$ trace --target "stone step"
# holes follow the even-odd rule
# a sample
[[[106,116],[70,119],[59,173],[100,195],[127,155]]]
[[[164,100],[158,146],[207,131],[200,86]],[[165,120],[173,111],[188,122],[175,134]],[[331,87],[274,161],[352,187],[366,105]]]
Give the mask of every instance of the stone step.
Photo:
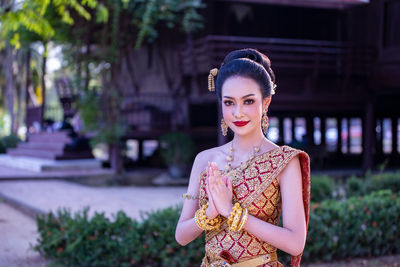
[[[29,142],[59,142],[68,143],[72,140],[71,139],[68,135],[68,133],[63,131],[64,132],[54,132],[50,133],[44,132],[40,133],[30,134],[28,137]]]
[[[11,156],[23,156],[39,158],[46,159],[58,160],[69,159],[82,159],[93,158],[91,151],[69,151],[65,152],[61,151],[62,152],[44,150],[42,149],[30,149],[20,148],[16,148],[14,149],[9,149],[7,150],[7,154]]]
[[[50,142],[21,142],[20,144],[19,142],[17,148],[27,149],[44,150],[53,151],[62,153],[63,150],[64,152],[65,145],[64,143]]]
[[[0,155],[0,165],[13,168],[28,170],[37,172],[58,171],[76,171],[95,170],[101,170],[101,162],[95,159],[61,160],[51,160],[47,159],[22,156],[17,157],[8,155]]]
[[[7,154],[11,156],[24,156],[41,158],[48,159],[56,159],[56,157],[57,155],[61,155],[62,154],[57,152],[44,150],[38,149],[34,149],[36,150],[21,148],[16,148],[14,149],[7,149]]]

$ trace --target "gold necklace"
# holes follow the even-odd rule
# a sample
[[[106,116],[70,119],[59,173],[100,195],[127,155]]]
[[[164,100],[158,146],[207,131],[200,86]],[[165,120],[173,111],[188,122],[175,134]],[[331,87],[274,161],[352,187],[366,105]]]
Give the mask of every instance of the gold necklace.
[[[232,163],[234,159],[234,153],[233,144],[233,140],[230,147],[228,150],[230,155],[229,154],[226,158],[227,164],[225,167],[225,174],[229,173],[232,169]],[[258,146],[254,146],[252,156],[251,154],[249,158],[247,161],[241,162],[239,169],[239,171],[243,171],[244,170],[248,167],[249,163],[256,155],[260,150],[262,143]]]

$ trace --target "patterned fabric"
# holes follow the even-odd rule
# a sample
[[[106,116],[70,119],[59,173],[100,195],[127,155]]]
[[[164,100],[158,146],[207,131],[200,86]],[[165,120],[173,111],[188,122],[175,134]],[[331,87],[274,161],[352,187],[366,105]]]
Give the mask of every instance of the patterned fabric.
[[[280,173],[294,157],[299,156],[302,174],[303,188],[303,197],[306,219],[306,225],[308,226],[310,199],[310,172],[309,157],[305,152],[286,146],[282,146],[257,156],[251,160],[248,168],[242,171],[238,168],[234,168],[228,175],[232,178],[233,198],[233,202],[239,202],[243,208],[247,208],[250,216],[251,215],[278,226],[281,212],[281,198],[278,177]],[[238,232],[231,232],[229,239],[228,236],[228,225],[225,218],[219,230],[206,231],[206,244],[205,248],[206,254],[203,260],[201,267],[215,266],[223,266],[224,260],[232,263],[245,261],[261,255],[275,253],[277,249],[271,245],[259,239],[255,236],[245,230]],[[200,207],[208,201],[206,189],[207,178],[206,169],[200,175],[200,181],[199,204]],[[300,266],[301,255],[291,258],[291,266]],[[277,260],[260,266],[283,266]]]

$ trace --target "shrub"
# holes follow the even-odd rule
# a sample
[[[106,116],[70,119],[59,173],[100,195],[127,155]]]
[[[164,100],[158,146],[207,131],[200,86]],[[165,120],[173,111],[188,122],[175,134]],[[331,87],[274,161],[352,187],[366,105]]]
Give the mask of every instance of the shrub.
[[[38,227],[40,236],[35,249],[47,257],[67,266],[194,266],[198,266],[204,254],[204,238],[198,238],[183,248],[175,241],[174,234],[181,207],[176,207],[143,214],[140,222],[131,219],[122,212],[118,212],[113,220],[108,219],[103,213],[97,213],[89,219],[87,209],[72,216],[67,210],[59,210],[56,215],[52,213],[37,218]],[[308,231],[307,242],[303,256],[304,261],[323,261],[338,260],[352,257],[379,256],[400,253],[400,231],[397,225],[400,218],[400,196],[388,190],[384,190],[362,197],[355,197],[339,201],[329,200],[312,204]],[[289,262],[289,257],[283,253],[279,253],[281,262]]]
[[[361,196],[372,192],[381,190],[388,189],[395,193],[400,191],[400,172],[384,172],[386,173],[381,173],[370,175],[372,174],[367,174],[365,178],[350,177],[345,184],[346,193],[348,197],[357,196]]]
[[[309,228],[306,247],[304,253],[304,259],[310,261],[323,260],[321,261],[337,260],[350,257],[371,256],[394,254],[400,252],[400,232],[397,225],[400,218],[400,197],[389,190],[384,190],[362,197],[353,197],[344,201],[327,201],[312,204],[310,217]]]
[[[366,194],[366,182],[367,184],[366,178],[358,178],[354,176],[352,176],[346,180],[345,187],[347,189],[345,189],[347,197],[357,196],[361,196]]]
[[[187,246],[182,247],[175,241],[174,234],[181,207],[169,208],[157,212],[144,214],[141,222],[131,219],[122,212],[118,212],[113,221],[109,219],[102,213],[96,213],[93,217],[89,218],[87,209],[72,216],[68,210],[58,210],[56,214],[50,213],[45,216],[36,217],[40,236],[37,244],[34,248],[46,257],[54,260],[58,263],[70,266],[189,266],[193,263],[199,264],[204,254],[204,242],[202,238],[198,238]]]
[[[181,207],[179,208],[169,208],[152,213],[146,213],[147,219],[145,219],[141,225],[141,233],[143,236],[143,245],[147,248],[142,255],[142,263],[151,263],[155,266],[198,266],[204,255],[204,236],[199,237],[184,247],[180,246],[175,240],[175,229],[180,215]]]
[[[9,148],[13,148],[17,147],[18,142],[20,142],[21,141],[19,137],[17,135],[11,134],[12,135],[5,136],[1,138],[0,139],[0,153],[6,153],[6,150]]]
[[[331,199],[333,196],[336,187],[334,182],[333,179],[327,176],[312,176],[311,179],[311,201],[316,202],[320,202],[326,199]]]
[[[383,173],[380,173],[372,175],[367,179],[371,181],[368,183],[367,190],[369,192],[371,192],[375,190],[388,189],[389,189],[393,192],[400,192],[400,172],[387,172]]]

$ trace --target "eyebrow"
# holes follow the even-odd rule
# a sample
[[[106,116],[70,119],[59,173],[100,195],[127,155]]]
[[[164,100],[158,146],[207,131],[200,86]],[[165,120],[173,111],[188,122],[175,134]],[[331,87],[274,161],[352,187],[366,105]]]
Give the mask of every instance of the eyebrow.
[[[250,96],[254,96],[254,94],[249,94],[244,96],[243,95],[242,99],[246,98]],[[232,97],[228,96],[224,96],[224,98],[235,99]]]

